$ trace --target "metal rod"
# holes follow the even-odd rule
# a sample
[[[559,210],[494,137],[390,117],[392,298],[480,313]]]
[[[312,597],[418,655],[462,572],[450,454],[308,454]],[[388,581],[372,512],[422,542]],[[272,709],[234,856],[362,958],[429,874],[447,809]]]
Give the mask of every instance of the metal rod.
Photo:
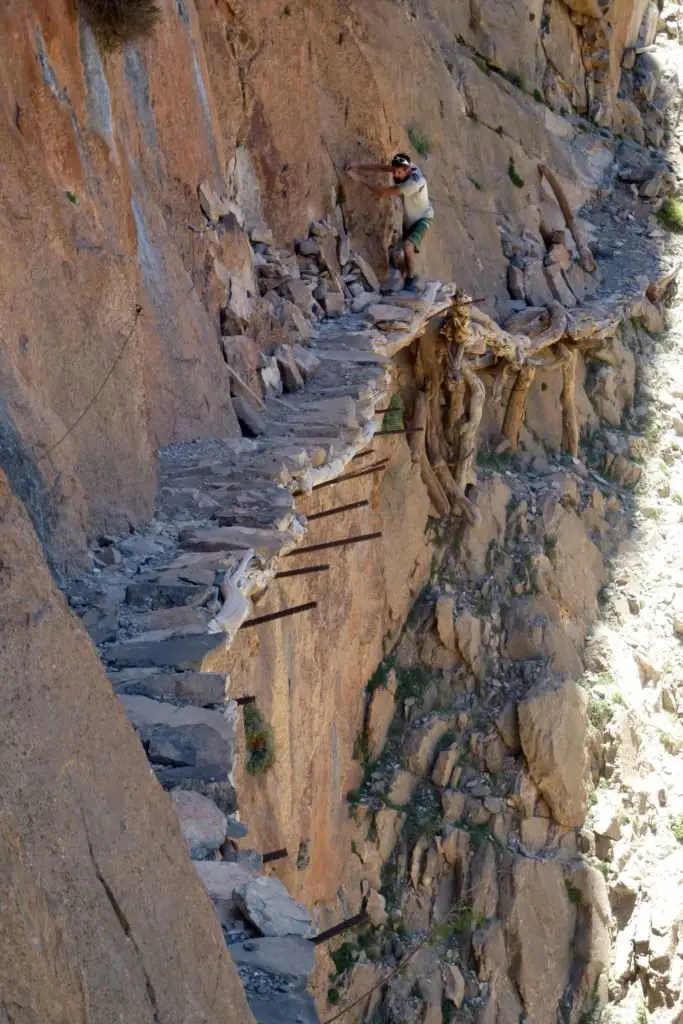
[[[303,568],[281,571],[275,574],[276,579],[292,577],[326,571],[329,569],[329,564],[322,564]]]
[[[375,409],[374,412],[375,415],[384,414],[388,413],[390,411],[399,411],[398,409],[394,410],[391,410],[388,408],[384,409]]]
[[[364,922],[368,917],[366,908],[364,906],[358,914],[323,932],[314,937],[310,940],[314,945],[318,945],[355,926]]]
[[[264,864],[288,857],[288,852],[286,848],[279,849],[270,852],[262,854],[262,860]]]
[[[309,602],[304,604],[299,605],[286,609],[247,620],[243,623],[241,628],[251,627],[282,618],[291,616],[295,614],[313,609],[317,607],[317,602]]]
[[[299,548],[288,553],[285,557],[290,557],[301,554],[331,548],[339,547],[352,544],[359,542],[376,539],[382,537],[382,531],[349,537]]]
[[[362,500],[360,501],[322,511],[317,513],[307,514],[306,518],[311,521],[363,507],[368,506],[369,504],[368,500]]]
[[[250,704],[256,702],[256,696],[244,696],[246,697],[237,698],[235,702],[240,706]]]
[[[386,429],[375,431],[373,437],[394,434],[398,435],[401,434],[411,434],[424,431],[424,427],[407,427],[409,428]]]
[[[375,452],[374,448],[370,448],[365,451],[359,452],[355,454],[352,458],[354,460],[367,457]]]
[[[359,471],[344,475],[333,480],[325,481],[319,484],[313,486],[313,490],[321,489],[325,487],[352,479],[357,478],[377,472],[387,467],[389,460],[390,459],[386,458],[379,461],[371,466]]]

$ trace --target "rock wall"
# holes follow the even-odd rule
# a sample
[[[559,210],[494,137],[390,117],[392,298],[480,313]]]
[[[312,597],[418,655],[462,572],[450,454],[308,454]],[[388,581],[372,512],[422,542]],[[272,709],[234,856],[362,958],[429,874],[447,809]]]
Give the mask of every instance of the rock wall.
[[[26,512],[2,475],[0,482],[0,618],[2,629],[0,668],[3,732],[1,760],[3,785],[0,825],[1,899],[3,910],[0,976],[4,1019],[29,1024],[41,1022],[198,1022],[214,1018],[246,1022],[252,1019],[207,896],[188,858],[172,804],[151,778],[146,759],[110,687],[89,640],[54,586]]]
[[[575,200],[584,199],[611,160],[601,141],[552,111],[584,110],[586,50],[592,52],[585,19],[612,28],[602,68],[615,92],[622,53],[639,26],[643,0],[625,0],[587,13],[577,5],[486,2],[471,9],[448,3],[339,3],[321,5],[163,0],[161,24],[152,36],[103,59],[90,30],[69,0],[41,0],[28,6],[12,0],[0,14],[3,79],[1,142],[5,156],[0,231],[11,258],[2,267],[0,376],[6,417],[23,440],[41,482],[40,515],[50,530],[58,561],[81,554],[85,538],[148,516],[155,492],[155,452],[160,444],[187,438],[238,434],[217,324],[231,273],[243,274],[249,258],[248,240],[233,217],[224,218],[220,233],[207,236],[196,206],[196,187],[205,179],[230,195],[249,222],[264,216],[281,241],[304,233],[312,218],[331,213],[339,201],[352,239],[379,267],[392,231],[392,209],[341,178],[347,160],[382,158],[413,143],[423,151],[439,219],[425,254],[425,271],[451,278],[503,309],[509,300],[495,210],[507,214],[515,226],[539,227],[537,162],[553,166]],[[544,83],[554,56],[571,98],[558,103]],[[525,187],[516,187],[508,173],[511,156]],[[540,219],[558,218],[550,205]]]

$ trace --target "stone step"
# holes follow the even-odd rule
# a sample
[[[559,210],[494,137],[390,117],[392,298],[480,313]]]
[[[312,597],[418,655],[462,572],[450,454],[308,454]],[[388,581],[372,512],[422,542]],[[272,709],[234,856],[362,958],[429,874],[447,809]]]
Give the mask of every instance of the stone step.
[[[303,987],[315,968],[315,947],[309,940],[296,936],[283,937],[261,937],[229,945],[230,952],[235,964],[244,964],[265,972],[285,976],[300,982]]]
[[[292,532],[284,531],[247,529],[235,526],[198,529],[183,529],[180,534],[180,543],[183,550],[209,553],[218,551],[245,550],[252,548],[265,557],[273,557],[282,551],[295,547],[298,539]]]
[[[214,596],[214,589],[213,584],[195,584],[182,579],[178,575],[173,582],[171,575],[165,573],[163,583],[160,578],[161,574],[154,577],[132,580],[126,588],[126,601],[129,605],[141,607],[167,608],[168,609],[181,606],[200,606]]]
[[[231,924],[237,920],[243,920],[234,898],[234,893],[239,887],[248,883],[255,875],[249,868],[243,865],[225,861],[192,861],[210,897],[219,918],[222,924]]]
[[[204,659],[212,652],[225,643],[225,634],[215,634],[202,633],[181,636],[159,641],[130,640],[114,644],[104,650],[103,658],[108,663],[124,667],[174,667],[179,670],[201,670]]]
[[[132,678],[128,669],[129,674],[127,678],[117,679],[117,673],[110,673],[110,678],[116,692],[121,694],[142,696],[151,699],[170,702],[186,703],[202,707],[222,704],[228,699],[226,691],[227,682],[226,677],[218,673],[185,672],[173,673],[163,673],[151,672],[144,674],[136,670]]]
[[[272,996],[251,994],[247,989],[247,996],[250,1008],[258,1024],[320,1024],[320,1019],[317,1012],[313,998],[309,993],[276,993]]]

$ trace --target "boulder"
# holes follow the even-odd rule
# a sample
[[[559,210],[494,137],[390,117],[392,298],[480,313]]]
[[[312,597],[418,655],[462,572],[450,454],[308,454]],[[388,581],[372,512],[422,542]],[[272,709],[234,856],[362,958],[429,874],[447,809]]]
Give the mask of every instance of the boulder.
[[[512,976],[518,987],[528,1019],[536,1024],[556,1024],[559,1004],[566,987],[572,962],[572,943],[576,922],[576,908],[569,898],[561,864],[552,860],[544,861],[521,857],[515,861],[512,871],[512,904],[505,923],[506,947]]]
[[[450,651],[455,652],[456,648],[454,618],[454,611],[455,603],[453,598],[441,595],[437,600],[435,610],[438,636],[442,644]]]
[[[431,772],[437,747],[441,739],[452,727],[449,719],[435,717],[424,722],[413,729],[408,738],[405,748],[406,765],[409,771],[416,775],[427,778]]]
[[[294,354],[291,346],[287,345],[282,345],[275,350],[274,355],[277,362],[285,392],[292,393],[302,389],[304,385],[304,381],[295,360]]]
[[[443,983],[445,996],[449,1001],[455,1005],[456,1009],[460,1009],[464,1001],[466,988],[465,980],[459,967],[454,964],[443,964]]]
[[[392,670],[388,673],[386,687],[378,687],[370,696],[367,717],[366,731],[368,750],[368,757],[371,762],[376,760],[383,750],[391,723],[394,717],[396,704],[395,697],[397,682],[396,673]]]
[[[483,679],[485,672],[485,660],[482,656],[481,647],[481,620],[468,611],[466,611],[458,615],[454,625],[455,641],[464,661],[479,680]]]
[[[432,781],[438,786],[444,787],[448,786],[451,781],[455,767],[460,758],[461,752],[461,748],[459,743],[455,743],[438,754],[432,776]]]
[[[235,901],[243,914],[264,936],[299,936],[303,938],[311,938],[316,934],[317,930],[306,908],[291,897],[282,882],[274,877],[261,876],[252,879],[236,887],[234,894]]]
[[[204,859],[216,851],[224,842],[227,831],[227,818],[213,801],[194,791],[173,790],[169,797],[178,816],[191,858],[197,860]]]
[[[532,777],[551,809],[554,819],[560,824],[570,827],[581,826],[585,818],[591,781],[586,738],[588,731],[587,705],[588,698],[584,690],[571,680],[562,681],[545,680],[533,687],[518,708],[521,745]]]

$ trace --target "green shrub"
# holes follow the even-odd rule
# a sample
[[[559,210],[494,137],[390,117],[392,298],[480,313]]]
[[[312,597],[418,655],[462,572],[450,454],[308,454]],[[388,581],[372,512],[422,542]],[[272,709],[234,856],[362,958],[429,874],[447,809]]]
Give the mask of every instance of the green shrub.
[[[334,987],[328,988],[327,996],[328,1004],[332,1006],[335,1006],[339,1004],[341,1000],[341,996],[339,990]]]
[[[130,41],[144,37],[151,33],[160,19],[161,12],[156,0],[81,0],[83,13],[93,30],[100,45],[105,52],[110,52],[123,46]]]
[[[533,91],[533,97],[536,102],[540,103],[544,103],[545,99],[543,94],[540,89],[536,88]]]
[[[255,704],[247,704],[244,709],[244,722],[248,759],[246,768],[249,773],[258,776],[265,774],[275,763],[274,737],[272,727],[264,720]]]
[[[391,396],[387,412],[384,416],[381,429],[390,430],[404,429],[404,403],[402,398],[398,393]]]
[[[658,216],[661,222],[668,230],[676,232],[683,232],[683,199],[669,196],[665,198],[659,211]]]
[[[567,879],[565,883],[568,897],[571,903],[577,906],[581,904],[581,891],[570,883]]]
[[[524,180],[517,172],[515,165],[514,157],[510,156],[508,167],[508,175],[511,181],[514,186],[521,189],[524,185]]]
[[[407,134],[411,144],[417,153],[421,156],[426,157],[429,155],[431,147],[430,142],[428,137],[419,133],[412,129],[409,129]]]
[[[591,695],[589,700],[588,709],[588,717],[592,724],[598,731],[602,732],[607,724],[612,718],[614,713],[614,709],[610,701],[596,695]]]
[[[683,814],[672,815],[670,822],[670,826],[673,834],[677,841],[683,842]]]
[[[479,191],[483,191],[483,186],[477,180],[470,176],[469,175],[469,180],[474,187]]]

